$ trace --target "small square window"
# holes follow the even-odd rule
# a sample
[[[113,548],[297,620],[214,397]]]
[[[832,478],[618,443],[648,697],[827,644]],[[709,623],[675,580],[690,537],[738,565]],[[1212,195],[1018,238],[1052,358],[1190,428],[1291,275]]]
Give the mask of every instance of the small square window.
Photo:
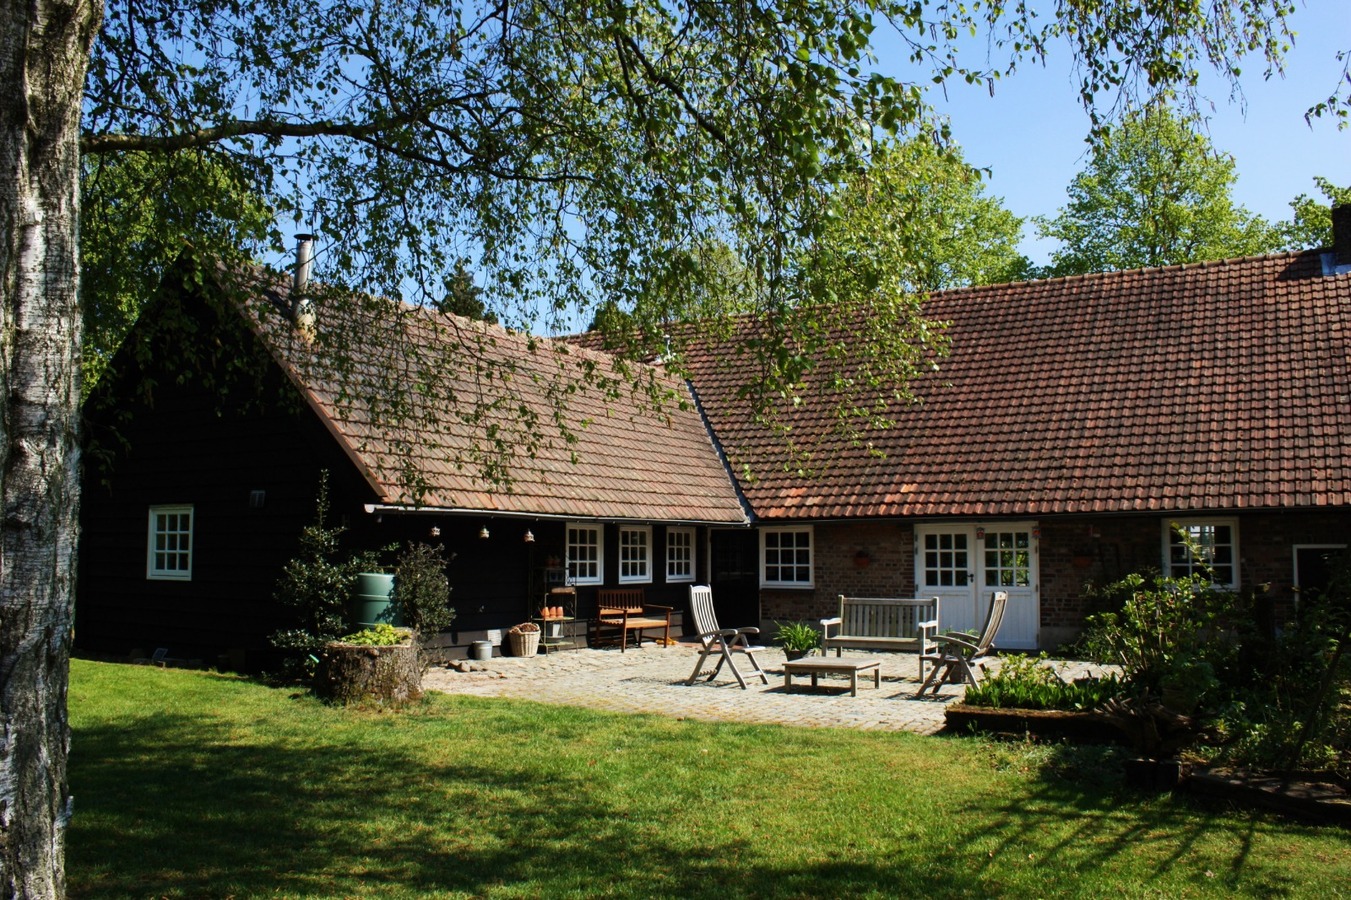
[[[766,528],[761,531],[762,586],[801,587],[813,587],[812,528],[808,526],[786,528]]]
[[[1238,526],[1236,519],[1196,520],[1165,522],[1165,532],[1168,574],[1173,577],[1184,578],[1194,574],[1208,576],[1215,584],[1236,589],[1239,585]]]
[[[147,580],[192,580],[193,525],[194,511],[192,505],[175,505],[171,506],[151,506],[149,512],[147,559]]]

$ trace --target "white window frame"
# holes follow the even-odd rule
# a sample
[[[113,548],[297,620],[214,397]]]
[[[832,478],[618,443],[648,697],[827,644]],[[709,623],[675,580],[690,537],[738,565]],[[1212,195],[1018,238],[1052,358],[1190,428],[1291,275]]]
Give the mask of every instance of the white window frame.
[[[671,583],[694,583],[696,575],[695,571],[696,559],[696,531],[694,527],[678,526],[668,526],[666,533],[666,582]],[[672,544],[673,538],[681,538],[682,542]]]
[[[815,558],[813,525],[783,526],[765,527],[760,529],[760,587],[777,588],[794,588],[807,589],[814,588],[814,566]],[[807,573],[807,580],[775,578],[768,577],[771,566],[770,559],[769,535],[806,535]],[[796,569],[801,567],[801,563],[793,562],[786,566]],[[781,570],[785,565],[781,560],[773,565]],[[773,548],[778,551],[783,548]]]
[[[622,584],[651,583],[653,579],[653,530],[651,525],[620,525],[619,530],[618,582]],[[641,537],[637,542],[631,542],[632,537]]]
[[[1220,563],[1229,567],[1231,576],[1229,581],[1215,581],[1217,586],[1238,590],[1242,576],[1240,570],[1241,566],[1239,522],[1236,517],[1194,517],[1185,519],[1164,520],[1162,530],[1164,571],[1171,577],[1185,578],[1192,572],[1192,565],[1182,570],[1175,569],[1172,553],[1174,536],[1174,525],[1186,529],[1200,527],[1229,527],[1231,559],[1228,563]]]
[[[570,584],[580,585],[602,585],[604,581],[604,528],[600,524],[576,522],[569,522],[566,526],[566,565]],[[595,560],[579,561],[573,552],[577,547],[595,547]],[[591,533],[595,538],[594,542],[573,542],[573,530]],[[589,568],[594,564],[595,572],[583,574],[579,569],[582,562]]]
[[[146,567],[146,580],[183,581],[192,581],[195,535],[195,510],[192,504],[150,505],[148,515]],[[161,517],[187,517],[186,529],[182,528],[179,521],[173,529],[161,528]],[[176,561],[182,560],[183,565],[164,566],[171,556]],[[186,538],[186,548],[179,547],[174,539]],[[160,537],[165,538],[162,547]]]

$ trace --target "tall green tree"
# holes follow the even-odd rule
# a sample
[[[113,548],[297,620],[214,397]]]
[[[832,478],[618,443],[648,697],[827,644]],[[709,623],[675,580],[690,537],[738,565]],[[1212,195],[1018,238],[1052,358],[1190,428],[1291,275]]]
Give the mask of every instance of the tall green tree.
[[[855,175],[833,200],[832,215],[822,237],[813,247],[814,263],[823,268],[823,282],[846,283],[852,280],[851,292],[879,291],[896,295],[1018,280],[1028,274],[1029,262],[1018,250],[1023,221],[1004,208],[1000,200],[985,194],[981,172],[966,163],[959,147],[924,137],[901,142],[886,142],[875,151],[867,168]]]
[[[256,182],[235,157],[196,151],[169,154],[134,152],[83,157],[81,171],[80,257],[84,340],[82,364],[86,395],[96,382],[149,298],[154,294],[167,267],[194,241],[220,260],[256,257],[275,235],[275,212],[258,193]]]
[[[457,261],[445,288],[445,295],[436,306],[439,311],[494,324],[498,322],[497,315],[486,306],[483,289],[475,284],[472,272],[468,268],[467,261],[462,259]]]
[[[1067,42],[1082,68],[1081,95],[1194,87],[1203,68],[1236,77],[1241,56],[1254,48],[1275,66],[1285,48],[1288,0],[1232,0],[1156,5],[1140,16],[1134,0],[1056,0],[1042,19],[1022,5],[883,0],[520,0],[321,0],[297,15],[295,3],[137,0],[71,0],[0,0],[0,205],[0,501],[5,506],[0,535],[0,895],[47,898],[64,893],[62,843],[71,805],[65,778],[67,678],[78,495],[77,411],[81,338],[77,260],[80,154],[215,152],[233,157],[271,208],[293,210],[307,229],[325,235],[318,275],[335,286],[431,302],[457,259],[473,258],[494,303],[520,321],[550,325],[609,301],[631,308],[644,298],[637,272],[672,272],[681,254],[721,239],[753,270],[770,331],[752,351],[778,360],[794,330],[814,329],[811,307],[787,316],[794,298],[827,296],[806,251],[823,231],[832,193],[864,167],[875,134],[917,129],[928,116],[920,85],[956,78],[984,83]],[[871,33],[879,23],[895,28],[917,68],[913,84],[882,77],[870,70]],[[914,351],[906,339],[885,336],[870,349],[878,380],[905,378]],[[982,29],[1004,59],[994,68],[963,69],[952,41]],[[918,311],[899,297],[835,293],[859,315],[914,319]],[[774,366],[781,384],[792,384],[804,362]]]
[[[1327,202],[1321,202],[1307,194],[1301,194],[1289,203],[1292,210],[1292,218],[1278,224],[1277,229],[1281,249],[1295,250],[1331,247],[1333,243],[1333,231],[1331,211],[1334,206],[1351,204],[1351,186],[1340,187],[1325,177],[1315,176],[1313,180],[1319,192]]]
[[[1069,203],[1053,217],[1036,219],[1040,235],[1058,240],[1061,246],[1052,253],[1051,275],[1066,275],[1178,264],[1270,252],[1279,242],[1269,223],[1233,202],[1232,189],[1237,177],[1233,158],[1216,151],[1191,118],[1176,114],[1165,104],[1157,103],[1129,113],[1093,147],[1090,160],[1068,187]]]

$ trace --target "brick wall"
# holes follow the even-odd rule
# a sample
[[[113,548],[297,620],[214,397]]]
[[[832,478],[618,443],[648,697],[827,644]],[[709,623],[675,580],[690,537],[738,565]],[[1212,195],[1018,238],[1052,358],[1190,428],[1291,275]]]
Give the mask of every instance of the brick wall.
[[[1153,514],[1115,517],[1082,517],[1049,519],[1040,521],[1039,562],[1042,646],[1051,649],[1075,637],[1086,615],[1099,611],[1084,594],[1085,583],[1106,584],[1132,572],[1159,570],[1163,562],[1163,523],[1168,517]],[[835,614],[838,595],[914,597],[914,532],[910,523],[882,522],[816,524],[814,530],[815,588],[811,590],[761,590],[763,625],[772,628],[773,621],[800,619],[811,621]],[[1241,581],[1244,589],[1266,584],[1279,612],[1288,609],[1292,599],[1294,546],[1304,544],[1351,543],[1351,511],[1339,512],[1246,513],[1238,515]]]
[[[793,619],[812,621],[837,614],[839,594],[854,596],[903,597],[914,596],[913,530],[910,524],[893,521],[857,523],[821,523],[814,526],[815,586],[813,590],[761,590],[761,609],[765,624]]]

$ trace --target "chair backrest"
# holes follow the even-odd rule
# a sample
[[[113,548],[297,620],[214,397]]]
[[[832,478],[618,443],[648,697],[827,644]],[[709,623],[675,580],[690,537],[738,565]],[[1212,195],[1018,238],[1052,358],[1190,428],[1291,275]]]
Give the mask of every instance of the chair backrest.
[[[627,611],[631,613],[642,613],[644,605],[644,592],[642,588],[603,588],[598,591],[597,600],[597,605],[602,615]]]
[[[713,605],[713,599],[711,587],[706,585],[690,586],[690,608],[697,632],[702,635],[719,629]]]
[[[1002,622],[1008,598],[1008,593],[1004,591],[997,591],[992,593],[990,607],[988,616],[977,643],[980,652],[984,652],[990,648]]]

